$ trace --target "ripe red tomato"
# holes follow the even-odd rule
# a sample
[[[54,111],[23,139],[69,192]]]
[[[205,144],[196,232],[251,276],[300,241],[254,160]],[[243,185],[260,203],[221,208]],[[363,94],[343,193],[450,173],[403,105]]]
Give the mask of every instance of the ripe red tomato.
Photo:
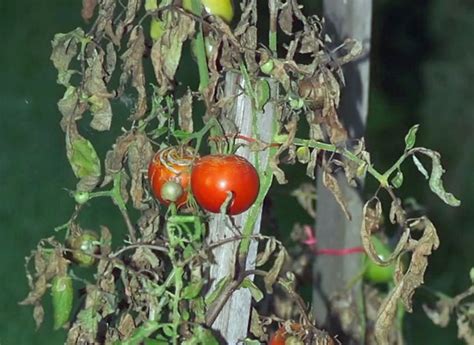
[[[208,155],[199,159],[194,163],[191,176],[191,187],[194,197],[201,207],[210,212],[219,213],[221,206],[227,198],[227,192],[232,192],[233,198],[228,209],[228,214],[233,215],[239,214],[247,210],[256,200],[259,190],[259,177],[257,172],[251,163],[244,158],[236,155]]]
[[[295,335],[299,332],[301,332],[302,328],[301,324],[297,323],[293,323],[288,325],[295,334],[289,334],[284,324],[274,333],[269,342],[268,345],[303,345],[303,340],[301,340],[299,336]]]
[[[187,201],[192,162],[195,156],[193,148],[186,146],[173,146],[161,150],[157,152],[150,163],[148,170],[148,176],[152,190],[156,198],[163,204],[168,205],[175,197],[167,194],[171,188],[162,188],[169,181],[179,184],[182,188],[182,195],[177,197],[175,202],[177,207],[184,205]],[[169,183],[166,187],[170,185]]]

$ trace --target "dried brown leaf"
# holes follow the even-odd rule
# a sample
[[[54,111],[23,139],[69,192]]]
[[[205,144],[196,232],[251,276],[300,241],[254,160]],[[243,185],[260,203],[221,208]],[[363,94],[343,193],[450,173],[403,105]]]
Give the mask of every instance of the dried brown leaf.
[[[422,231],[422,237],[418,240],[411,240],[409,244],[412,251],[411,261],[405,275],[398,281],[396,286],[391,291],[382,304],[379,310],[377,320],[375,326],[375,337],[379,345],[387,345],[390,330],[395,322],[397,306],[400,301],[408,312],[412,312],[412,298],[415,291],[423,282],[425,272],[428,265],[428,258],[439,245],[439,239],[432,223],[426,217],[422,217],[409,222],[408,227],[411,231]]]
[[[84,21],[87,22],[93,17],[95,9],[97,5],[97,0],[82,0],[82,6],[81,15]]]
[[[175,12],[166,12],[164,16],[166,17],[165,24],[165,30],[163,34],[153,45],[151,52],[151,58],[155,74],[160,90],[160,94],[164,94],[169,90],[173,89],[174,77],[181,59],[183,43],[187,40],[192,37],[195,31],[195,21],[188,16]]]
[[[136,89],[138,96],[133,113],[129,118],[133,120],[137,120],[143,117],[147,110],[147,98],[145,86],[145,78],[143,64],[143,57],[145,50],[145,39],[142,26],[135,26],[131,32],[129,40],[127,44],[127,49],[121,57],[122,63],[122,72],[120,79],[119,94],[122,94],[128,81],[131,77],[131,84]]]
[[[193,99],[192,94],[190,89],[188,88],[185,94],[178,102],[179,107],[178,114],[178,121],[180,128],[184,131],[191,133],[193,132],[193,120],[192,115]]]
[[[327,169],[323,169],[323,183],[326,188],[331,192],[340,206],[347,219],[351,220],[351,215],[348,208],[346,201],[343,195],[336,177],[334,177]]]
[[[143,180],[144,178],[144,172],[146,172],[149,164],[154,154],[153,148],[147,137],[142,133],[140,132],[135,134],[133,142],[128,147],[128,168],[131,179],[130,194],[133,204],[136,209],[143,209],[147,207],[143,202],[144,186]]]
[[[108,92],[105,82],[106,72],[104,69],[104,61],[105,53],[101,50],[93,49],[87,59],[88,67],[85,72],[83,82],[84,80],[84,91],[88,97],[88,101],[93,118],[90,125],[96,130],[101,131],[110,130],[112,119],[112,109],[109,99],[114,96]]]
[[[267,293],[271,294],[273,291],[273,286],[277,280],[280,273],[285,262],[287,256],[285,248],[281,248],[274,263],[272,267],[269,271],[264,277],[264,282]]]

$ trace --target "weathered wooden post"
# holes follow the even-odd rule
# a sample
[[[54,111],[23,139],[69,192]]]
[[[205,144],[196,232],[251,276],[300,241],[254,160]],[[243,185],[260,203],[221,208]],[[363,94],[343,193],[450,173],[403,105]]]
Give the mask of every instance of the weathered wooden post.
[[[251,295],[247,289],[240,289],[235,291],[224,306],[213,324],[212,328],[219,331],[228,344],[237,344],[247,336],[251,311]],[[236,99],[229,116],[237,126],[239,133],[249,137],[256,136],[253,132],[253,113],[251,99],[240,91],[245,88],[243,76],[228,72],[226,77],[225,94],[230,97],[241,93]],[[220,246],[212,251],[216,262],[211,267],[210,277],[214,282],[214,286],[222,277],[233,277],[237,267],[237,253],[239,246],[239,241],[233,241]],[[271,142],[274,112],[274,106],[269,102],[265,107],[263,112],[255,113],[257,126],[258,137],[265,142]],[[210,234],[209,242],[216,242],[236,235],[236,228],[232,229],[229,222],[224,221],[221,216],[217,215],[212,218],[209,227]],[[265,170],[268,163],[269,149],[257,153],[251,152],[247,145],[238,149],[237,154],[246,158],[255,165],[255,154],[259,155],[260,170]],[[257,254],[257,241],[252,241],[247,258],[246,267],[240,267],[241,270],[254,268]],[[234,217],[234,226],[241,229],[248,219],[249,210]],[[253,234],[260,234],[261,206],[254,226]]]
[[[335,45],[340,44],[345,38],[354,38],[363,44],[364,52],[360,58],[345,65],[343,69],[346,85],[342,91],[341,103],[338,112],[349,134],[349,138],[360,138],[364,135],[364,131],[368,109],[369,77],[369,61],[372,9],[372,0],[323,0],[324,14],[328,31]],[[317,213],[316,228],[319,246],[326,248],[346,248],[360,245],[360,231],[363,202],[360,188],[354,188],[348,185],[344,174],[339,174],[338,179],[342,193],[347,203],[352,219],[347,219],[331,193],[323,184],[321,171],[319,171],[317,182]],[[348,281],[360,272],[361,266],[360,254],[351,254],[343,256],[319,256],[316,261],[314,269],[314,310],[316,318],[320,324],[329,324],[331,328],[345,326],[341,324],[336,326],[331,322],[327,304],[335,292],[340,291],[347,285]],[[353,336],[352,340],[343,340],[344,344],[356,343],[360,344],[363,337],[363,320],[357,320],[360,315],[362,297],[361,284],[356,284],[352,289],[348,302],[354,312],[352,321],[357,322],[361,325],[359,334]]]

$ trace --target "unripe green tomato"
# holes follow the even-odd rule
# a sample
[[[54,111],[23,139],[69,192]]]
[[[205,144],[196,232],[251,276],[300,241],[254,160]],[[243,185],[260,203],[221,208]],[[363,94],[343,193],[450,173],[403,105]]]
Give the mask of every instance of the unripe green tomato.
[[[380,266],[375,263],[367,256],[364,257],[366,267],[364,273],[364,278],[369,281],[376,283],[387,283],[393,280],[395,269],[395,263],[388,266]],[[375,236],[372,236],[371,240],[379,257],[383,260],[387,260],[391,254],[391,252],[388,246]]]
[[[260,69],[262,73],[264,73],[268,75],[273,71],[274,67],[274,63],[272,59],[268,59],[267,61],[260,65]]]
[[[70,248],[74,250],[72,253],[72,260],[80,266],[84,267],[88,267],[92,266],[97,259],[89,254],[98,254],[100,247],[96,244],[99,240],[99,236],[95,232],[91,231],[83,231],[79,236],[74,236],[68,240]]]
[[[62,276],[55,276],[53,279],[51,289],[52,301],[53,309],[54,329],[56,330],[60,328],[68,322],[72,310],[73,300],[73,288],[72,279],[67,274]]]
[[[85,192],[77,191],[73,193],[73,196],[76,202],[76,203],[81,205],[86,203],[90,198],[90,194],[89,192]]]
[[[167,181],[162,187],[160,192],[162,197],[165,201],[173,202],[173,203],[177,201],[183,194],[183,190],[182,186],[178,183],[173,181]]]
[[[219,17],[228,23],[232,21],[234,15],[233,4],[233,0],[201,0],[202,5],[207,13],[211,15]],[[184,9],[188,11],[192,12],[192,0],[183,0],[182,4]]]

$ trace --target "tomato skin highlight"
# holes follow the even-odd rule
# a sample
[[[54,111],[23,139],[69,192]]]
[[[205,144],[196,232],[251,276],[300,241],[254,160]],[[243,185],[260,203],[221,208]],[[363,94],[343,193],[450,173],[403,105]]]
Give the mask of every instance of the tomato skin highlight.
[[[191,171],[191,166],[195,156],[193,148],[186,146],[184,147],[169,147],[157,152],[149,164],[148,173],[149,182],[155,197],[164,205],[169,205],[170,201],[165,199],[161,194],[163,186],[169,181],[177,183],[182,187],[183,191],[182,195],[177,199],[175,203],[177,207],[183,206],[187,202]]]
[[[229,191],[233,193],[233,198],[228,209],[228,214],[233,215],[239,214],[247,210],[256,200],[259,190],[260,185],[258,173],[251,163],[241,156],[233,155],[208,155],[199,159],[194,163],[191,175],[191,187],[194,197],[201,207],[210,212],[219,213],[221,206],[226,199]]]

